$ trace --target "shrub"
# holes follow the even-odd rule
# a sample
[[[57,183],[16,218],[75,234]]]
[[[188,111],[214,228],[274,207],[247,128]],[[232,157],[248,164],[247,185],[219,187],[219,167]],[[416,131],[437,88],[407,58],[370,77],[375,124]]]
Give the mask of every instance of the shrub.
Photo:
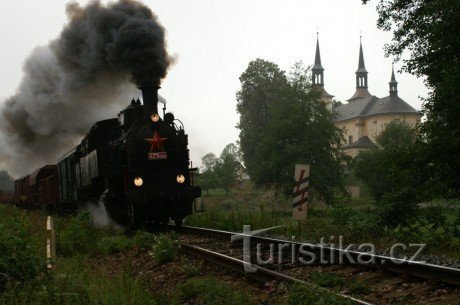
[[[40,250],[37,249],[37,243],[34,235],[29,234],[30,224],[24,216],[24,213],[17,211],[8,211],[8,217],[2,218],[0,222],[0,284],[0,291],[4,289],[8,282],[23,282],[34,278],[38,273],[40,262]],[[0,205],[0,214],[4,215],[6,208]]]
[[[333,219],[334,223],[336,223],[344,226],[348,223],[349,219],[356,213],[351,208],[341,205],[335,205],[330,211],[330,213]]]
[[[65,256],[70,256],[76,254],[94,254],[98,252],[96,246],[98,245],[97,241],[100,236],[100,232],[93,227],[91,216],[87,213],[81,213],[66,219],[61,219],[57,224],[56,233],[57,231],[57,249],[59,253]]]
[[[161,264],[167,263],[173,260],[177,254],[179,250],[179,243],[174,238],[171,234],[159,234],[155,239],[155,243],[153,247],[152,254],[156,261]]]
[[[130,246],[130,240],[126,237],[122,235],[116,235],[114,236],[110,236],[104,237],[100,239],[97,246],[100,253],[104,255],[109,255],[120,252]]]
[[[133,246],[145,249],[149,249],[153,246],[154,240],[154,234],[146,231],[141,230],[137,230],[135,234],[132,239],[132,242]]]

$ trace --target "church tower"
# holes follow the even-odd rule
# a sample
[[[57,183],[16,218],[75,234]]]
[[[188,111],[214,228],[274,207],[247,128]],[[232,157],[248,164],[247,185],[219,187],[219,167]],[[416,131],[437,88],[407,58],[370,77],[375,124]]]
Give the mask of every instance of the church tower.
[[[356,72],[355,71],[356,77],[356,90],[353,96],[348,100],[349,102],[354,101],[360,98],[370,97],[372,96],[368,91],[368,72],[365,67],[363,52],[361,37],[360,38],[360,44],[359,55],[358,68]]]
[[[332,109],[332,99],[334,96],[326,92],[324,88],[324,68],[322,67],[321,60],[319,44],[319,34],[317,31],[317,38],[315,58],[314,64],[312,68],[312,83],[321,93],[321,99],[326,105],[328,109]]]
[[[391,79],[389,83],[389,92],[390,96],[397,96],[398,94],[397,87],[398,83],[395,78],[394,70],[394,66],[392,64],[392,72]]]
[[[314,64],[312,68],[312,84],[316,86],[319,86],[324,87],[324,69],[321,64],[320,50],[319,45],[319,41],[318,32],[317,34],[317,40],[316,47],[315,60]]]

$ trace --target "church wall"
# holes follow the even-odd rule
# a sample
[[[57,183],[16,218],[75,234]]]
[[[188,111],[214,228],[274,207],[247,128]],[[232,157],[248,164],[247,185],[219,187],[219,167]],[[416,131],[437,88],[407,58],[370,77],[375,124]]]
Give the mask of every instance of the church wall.
[[[375,143],[378,135],[384,130],[386,125],[392,121],[399,120],[399,122],[404,122],[410,126],[414,127],[420,122],[420,118],[418,115],[410,114],[403,115],[395,114],[390,115],[383,115],[366,118],[366,134],[369,138],[369,139]]]
[[[377,137],[384,129],[387,124],[392,121],[397,120],[401,122],[406,122],[409,126],[414,127],[420,123],[420,116],[412,114],[399,115],[397,114],[391,114],[389,115],[384,115],[374,116],[362,119],[356,119],[343,122],[336,122],[335,125],[343,130],[344,130],[345,145],[349,145],[349,137],[352,136],[352,142],[356,142],[360,137],[366,136],[375,143]]]

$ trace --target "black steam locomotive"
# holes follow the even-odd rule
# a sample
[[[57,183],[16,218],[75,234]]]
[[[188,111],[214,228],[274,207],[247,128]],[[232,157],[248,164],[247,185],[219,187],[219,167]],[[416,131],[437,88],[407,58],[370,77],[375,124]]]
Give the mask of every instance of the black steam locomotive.
[[[137,227],[149,222],[165,224],[171,218],[178,226],[192,211],[195,199],[201,197],[201,189],[193,184],[189,159],[188,138],[180,121],[175,119],[173,113],[166,113],[163,107],[163,117],[160,117],[158,110],[158,86],[147,85],[140,88],[143,95],[143,105],[138,101],[132,100],[130,105],[120,112],[118,117],[97,122],[78,146],[73,149],[60,159],[57,166],[60,197],[60,203],[71,205],[79,202],[96,201],[101,198],[110,216],[119,223]]]

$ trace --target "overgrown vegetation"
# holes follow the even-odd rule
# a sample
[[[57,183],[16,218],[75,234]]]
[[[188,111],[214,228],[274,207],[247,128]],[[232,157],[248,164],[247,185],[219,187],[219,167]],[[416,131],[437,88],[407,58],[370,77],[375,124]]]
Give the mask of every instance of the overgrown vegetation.
[[[289,304],[294,305],[342,305],[355,304],[351,300],[347,300],[339,297],[337,295],[299,284],[295,284],[290,287],[288,300]]]
[[[20,210],[8,208],[4,206],[0,205],[0,292],[8,287],[18,285],[28,281],[36,277],[44,260],[38,248],[40,241],[38,234],[33,231],[26,213]]]
[[[211,277],[204,277],[206,278],[194,279],[189,280],[178,287],[180,298],[183,303],[198,302],[199,304],[216,305],[248,305],[253,303],[251,297],[243,291],[235,291],[230,287]]]
[[[268,234],[281,235],[288,237],[295,236],[297,239],[318,242],[323,238],[325,243],[338,243],[339,236],[343,236],[343,244],[371,242],[381,249],[388,249],[394,242],[421,243],[427,243],[426,253],[441,254],[460,259],[460,211],[454,207],[460,203],[454,203],[452,207],[444,206],[445,202],[433,203],[439,206],[428,206],[417,209],[413,219],[407,226],[386,227],[381,225],[380,210],[376,205],[375,201],[368,197],[350,199],[345,197],[336,198],[337,204],[330,208],[316,204],[310,204],[306,221],[300,224],[291,218],[290,198],[276,197],[269,192],[245,191],[237,191],[230,200],[217,190],[211,190],[210,195],[204,198],[207,208],[206,212],[193,214],[185,220],[188,225],[208,227],[225,230],[241,231],[244,225],[251,225],[251,229],[258,229],[279,226]],[[334,239],[329,238],[334,235]]]
[[[160,234],[159,236],[155,237],[155,241],[152,252],[152,255],[158,263],[163,264],[167,263],[173,260],[176,256],[179,250],[179,245],[176,239],[178,238],[171,234]]]
[[[39,211],[27,212],[7,206],[0,205],[0,228],[3,232],[0,236],[0,304],[72,304],[76,305],[81,304],[124,304],[137,305],[160,304],[162,300],[146,290],[130,272],[122,266],[115,270],[105,269],[104,265],[99,265],[94,261],[112,254],[131,249],[142,249],[149,250],[162,249],[167,251],[159,251],[162,262],[173,260],[176,250],[171,251],[168,245],[173,245],[171,236],[161,237],[147,232],[139,231],[131,238],[113,228],[109,228],[102,230],[94,228],[90,215],[86,213],[56,219],[58,260],[56,266],[57,270],[45,271],[45,246],[46,235],[44,231],[45,219]],[[35,223],[31,223],[31,218],[34,218]]]

